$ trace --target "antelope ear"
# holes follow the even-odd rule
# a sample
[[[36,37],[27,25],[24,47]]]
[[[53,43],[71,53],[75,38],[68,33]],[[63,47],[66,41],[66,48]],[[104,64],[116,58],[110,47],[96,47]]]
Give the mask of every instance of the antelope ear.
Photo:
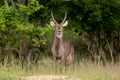
[[[66,21],[63,25],[62,23],[62,27],[67,26],[68,25],[68,21]]]
[[[53,26],[55,26],[55,23],[52,21],[50,21],[50,25]]]

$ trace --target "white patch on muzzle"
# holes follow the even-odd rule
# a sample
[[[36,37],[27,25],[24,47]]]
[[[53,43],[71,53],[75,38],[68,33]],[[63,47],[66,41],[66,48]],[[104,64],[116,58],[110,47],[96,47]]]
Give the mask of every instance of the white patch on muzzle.
[[[62,32],[59,33],[58,31],[56,34],[56,36],[59,38],[63,37],[62,36]]]

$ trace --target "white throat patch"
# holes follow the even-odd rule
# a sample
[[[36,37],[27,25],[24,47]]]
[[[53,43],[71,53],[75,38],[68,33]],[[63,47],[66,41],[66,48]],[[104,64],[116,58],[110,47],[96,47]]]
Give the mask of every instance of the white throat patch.
[[[61,38],[63,36],[61,35],[55,35],[59,38]]]

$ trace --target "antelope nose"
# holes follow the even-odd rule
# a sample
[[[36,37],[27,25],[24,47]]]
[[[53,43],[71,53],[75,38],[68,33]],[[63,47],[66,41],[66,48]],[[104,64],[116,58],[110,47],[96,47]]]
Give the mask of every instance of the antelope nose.
[[[60,32],[62,31],[57,31]]]
[[[59,34],[61,31],[62,30],[58,30]]]

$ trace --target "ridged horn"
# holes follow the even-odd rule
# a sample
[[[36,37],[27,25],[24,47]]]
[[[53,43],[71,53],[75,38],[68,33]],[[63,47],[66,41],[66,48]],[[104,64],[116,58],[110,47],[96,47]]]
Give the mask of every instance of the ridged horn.
[[[53,15],[53,13],[51,9],[51,14],[53,22],[56,24],[58,24]]]
[[[66,20],[67,16],[67,12],[65,12],[65,15],[63,21],[59,24],[64,24]]]

